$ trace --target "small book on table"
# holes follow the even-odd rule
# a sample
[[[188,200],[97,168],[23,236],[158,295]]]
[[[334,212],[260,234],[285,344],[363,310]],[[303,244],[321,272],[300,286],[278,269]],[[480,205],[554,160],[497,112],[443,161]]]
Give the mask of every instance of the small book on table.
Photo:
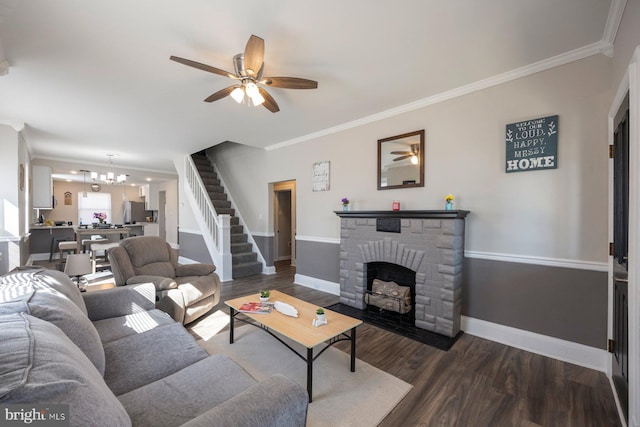
[[[257,302],[244,302],[238,309],[239,312],[257,314],[269,314],[272,310],[272,304]]]

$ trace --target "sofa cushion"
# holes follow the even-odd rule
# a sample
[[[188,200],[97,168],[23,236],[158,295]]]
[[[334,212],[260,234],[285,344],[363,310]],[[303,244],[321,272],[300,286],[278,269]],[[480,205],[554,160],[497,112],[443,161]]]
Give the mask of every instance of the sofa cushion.
[[[180,425],[186,422],[254,385],[256,381],[242,368],[230,359],[223,355],[213,355],[191,365],[175,373],[127,393],[118,397],[130,416],[134,425],[173,426]]]
[[[87,310],[82,295],[77,286],[67,275],[62,272],[54,270],[50,270],[38,267],[18,267],[0,278],[0,290],[5,286],[14,286],[31,283],[35,288],[47,288],[54,289],[65,296],[76,305],[86,316]]]
[[[24,313],[18,313],[9,315],[0,316],[0,403],[30,403],[69,404],[70,426],[96,425],[99,420],[100,425],[123,426],[131,425],[130,419],[122,405],[108,388],[96,368],[59,328],[52,324]]]
[[[0,314],[7,314],[19,312],[23,312],[52,323],[61,329],[65,334],[89,359],[103,376],[105,369],[105,353],[98,332],[86,315],[72,302],[65,296],[50,288],[41,288],[37,289],[30,283],[14,287],[15,295],[14,300],[10,302],[0,302]]]
[[[175,323],[175,321],[166,313],[160,310],[154,309],[152,310],[99,320],[93,323],[103,343],[110,342],[130,335],[139,334],[154,328]]]
[[[157,327],[140,334],[130,335],[104,344],[105,354],[107,362],[104,377],[108,386],[116,395],[120,395],[174,373],[208,356],[207,352],[196,343],[195,338],[186,332],[182,324],[174,323],[173,324]]]

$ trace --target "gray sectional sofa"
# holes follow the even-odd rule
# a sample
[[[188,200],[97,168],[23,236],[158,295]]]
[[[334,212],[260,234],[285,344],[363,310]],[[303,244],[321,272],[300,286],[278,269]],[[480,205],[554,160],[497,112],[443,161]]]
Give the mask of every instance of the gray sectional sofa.
[[[305,389],[284,376],[274,376],[259,383],[238,365],[223,355],[209,355],[183,326],[165,313],[154,308],[155,290],[153,284],[140,284],[81,294],[71,280],[61,272],[33,268],[16,270],[0,278],[0,404],[69,404],[70,426],[305,426],[309,398]]]

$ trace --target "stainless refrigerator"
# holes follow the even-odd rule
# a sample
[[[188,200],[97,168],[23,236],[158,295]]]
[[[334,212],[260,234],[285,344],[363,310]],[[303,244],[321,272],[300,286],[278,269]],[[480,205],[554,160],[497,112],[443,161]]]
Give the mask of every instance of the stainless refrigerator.
[[[153,212],[145,210],[145,206],[144,202],[134,202],[128,201],[124,203],[124,209],[123,220],[125,224],[140,222],[147,222],[146,217],[153,217]]]

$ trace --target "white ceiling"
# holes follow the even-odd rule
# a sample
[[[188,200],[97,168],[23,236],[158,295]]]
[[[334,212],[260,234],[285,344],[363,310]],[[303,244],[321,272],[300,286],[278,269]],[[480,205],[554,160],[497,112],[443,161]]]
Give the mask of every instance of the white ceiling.
[[[174,172],[173,159],[229,140],[262,148],[303,139],[305,135],[319,134],[444,93],[565,54],[574,57],[610,46],[615,34],[608,16],[624,5],[624,0],[398,0],[394,1],[348,0],[303,1],[299,0],[0,0],[0,72],[3,59],[9,63],[8,75],[0,76],[0,123],[25,123],[24,135],[33,156],[107,164],[107,153],[118,154],[113,163],[126,167],[165,172]],[[228,98],[212,103],[203,103],[203,99],[234,81],[168,60],[174,54],[233,72],[232,57],[241,52],[252,33],[265,39],[265,75],[302,77],[319,81],[318,90],[268,89],[282,110],[275,114],[261,107],[246,107]]]

